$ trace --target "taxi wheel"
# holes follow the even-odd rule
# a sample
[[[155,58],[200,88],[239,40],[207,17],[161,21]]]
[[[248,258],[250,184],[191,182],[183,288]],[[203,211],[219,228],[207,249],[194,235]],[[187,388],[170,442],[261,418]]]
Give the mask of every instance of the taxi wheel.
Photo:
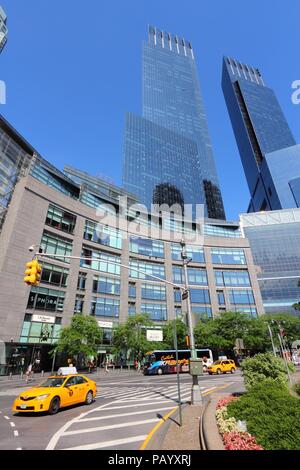
[[[233,368],[231,368],[231,372],[232,374],[235,373],[235,369]]]
[[[51,401],[48,412],[49,412],[50,415],[54,415],[55,414],[59,411],[60,405],[60,398],[58,397],[54,397]]]
[[[220,375],[221,373],[221,369],[217,369],[217,372],[216,370],[217,375]]]
[[[93,392],[91,390],[87,393],[85,401],[85,404],[90,405],[93,401]]]

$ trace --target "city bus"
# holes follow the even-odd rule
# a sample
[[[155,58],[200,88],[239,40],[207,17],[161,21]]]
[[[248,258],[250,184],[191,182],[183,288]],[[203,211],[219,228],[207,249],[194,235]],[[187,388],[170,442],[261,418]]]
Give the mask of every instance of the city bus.
[[[176,350],[158,350],[146,353],[145,358],[144,366],[143,367],[144,375],[159,375],[177,372],[176,361]],[[187,350],[178,350],[178,358],[179,372],[189,372],[189,360],[191,356],[191,352],[188,348]],[[203,361],[203,372],[207,372],[207,367],[213,364],[213,357],[211,349],[196,349],[197,358],[201,358]]]

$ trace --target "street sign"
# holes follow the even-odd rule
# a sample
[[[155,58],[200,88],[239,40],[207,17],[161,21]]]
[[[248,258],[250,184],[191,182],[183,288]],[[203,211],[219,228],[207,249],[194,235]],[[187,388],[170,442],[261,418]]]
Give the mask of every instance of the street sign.
[[[98,320],[98,326],[104,328],[112,329],[113,327],[113,322],[109,322]]]
[[[161,330],[151,330],[147,329],[146,332],[146,337],[147,341],[155,341],[159,342],[163,341],[163,331]]]
[[[185,290],[182,295],[182,300],[183,300],[187,299],[189,294],[188,290]]]
[[[235,345],[236,349],[241,350],[245,349],[244,348],[244,344],[243,339],[239,338],[237,338],[235,342]]]
[[[32,322],[50,323],[55,323],[55,317],[48,316],[44,315],[39,315],[35,314],[33,315],[32,316]]]

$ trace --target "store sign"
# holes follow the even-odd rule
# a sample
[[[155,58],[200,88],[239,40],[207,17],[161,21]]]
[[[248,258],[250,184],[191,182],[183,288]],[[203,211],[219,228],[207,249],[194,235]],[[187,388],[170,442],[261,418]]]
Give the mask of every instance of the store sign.
[[[99,319],[98,323],[99,327],[104,328],[108,328],[112,329],[113,327],[113,322],[109,322],[101,321]]]
[[[55,317],[46,316],[44,315],[39,315],[36,314],[32,315],[32,320],[30,321],[34,322],[49,323],[54,324],[55,322]]]
[[[159,342],[163,341],[163,331],[161,330],[146,330],[146,337],[148,341],[155,341]]]

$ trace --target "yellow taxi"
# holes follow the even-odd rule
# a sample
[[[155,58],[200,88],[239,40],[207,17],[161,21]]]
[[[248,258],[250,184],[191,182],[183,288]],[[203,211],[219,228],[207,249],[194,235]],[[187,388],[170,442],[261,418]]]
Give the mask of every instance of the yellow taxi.
[[[80,403],[84,403],[88,405],[92,403],[96,395],[97,389],[96,383],[85,376],[78,374],[61,376],[50,376],[39,385],[23,392],[15,399],[12,409],[13,412],[22,413],[31,412],[43,412],[48,411],[49,415],[57,413],[59,409],[65,407]]]
[[[234,373],[236,369],[236,366],[234,361],[229,359],[225,360],[219,360],[215,361],[212,365],[207,368],[208,373],[211,375],[215,373],[215,374],[219,374],[229,372]]]

